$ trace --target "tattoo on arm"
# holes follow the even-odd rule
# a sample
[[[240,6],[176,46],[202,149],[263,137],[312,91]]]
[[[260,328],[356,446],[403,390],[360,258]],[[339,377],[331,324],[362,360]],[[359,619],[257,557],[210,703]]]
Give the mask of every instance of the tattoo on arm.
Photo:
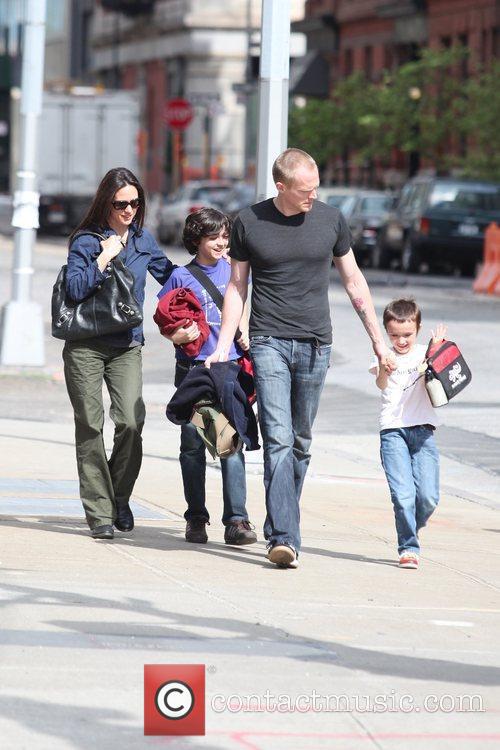
[[[368,312],[366,308],[364,299],[361,297],[353,297],[352,302],[353,306],[361,320],[371,340],[374,341],[380,339],[380,334],[375,320],[371,320]]]
[[[352,301],[353,306],[364,323],[367,315],[364,305],[364,300],[359,297],[355,297]]]

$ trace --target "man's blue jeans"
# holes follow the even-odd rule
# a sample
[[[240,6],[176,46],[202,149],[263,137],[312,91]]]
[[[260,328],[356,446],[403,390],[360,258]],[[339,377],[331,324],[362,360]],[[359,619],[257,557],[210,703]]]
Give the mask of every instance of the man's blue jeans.
[[[291,546],[298,552],[301,544],[299,502],[303,484],[311,456],[309,452],[312,436],[312,428],[330,359],[331,345],[318,346],[317,342],[278,338],[267,336],[255,336],[251,338],[250,349],[256,386],[259,421],[263,441],[264,455],[264,476],[267,515],[264,526],[264,535],[271,545],[284,544]]]
[[[196,516],[201,516],[209,520],[209,515],[206,505],[205,483],[206,475],[206,447],[193,424],[181,425],[180,460],[185,499],[188,507],[184,515],[186,521]],[[243,451],[239,451],[229,457],[220,461],[222,477],[223,499],[223,510],[222,521],[225,525],[231,521],[248,520],[248,515],[246,509],[246,486],[245,463]],[[177,363],[176,368],[175,385],[179,386],[193,364]]]
[[[381,444],[381,460],[388,482],[395,515],[395,522],[398,539],[398,553],[406,550],[418,553],[420,548],[418,537],[418,532],[425,524],[434,511],[439,501],[439,457],[432,429],[426,425],[403,428],[398,428],[382,430],[380,434]]]

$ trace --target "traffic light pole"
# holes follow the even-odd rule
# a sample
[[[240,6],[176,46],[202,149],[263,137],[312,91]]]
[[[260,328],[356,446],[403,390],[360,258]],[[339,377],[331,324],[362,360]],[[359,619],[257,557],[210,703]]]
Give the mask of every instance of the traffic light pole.
[[[40,366],[44,364],[44,346],[43,321],[41,307],[30,299],[33,273],[32,258],[38,220],[39,195],[37,191],[36,168],[37,134],[37,122],[42,106],[45,33],[45,0],[27,0],[24,33],[21,87],[21,133],[20,156],[16,177],[16,188],[13,201],[14,205],[12,224],[15,228],[14,243],[14,259],[12,277],[12,297],[3,310],[0,338],[0,361],[1,365]]]
[[[290,31],[290,0],[263,0],[262,5],[260,77],[259,82],[259,119],[257,149],[257,174],[256,197],[257,201],[273,196],[276,192],[271,172],[274,159],[287,147]]]

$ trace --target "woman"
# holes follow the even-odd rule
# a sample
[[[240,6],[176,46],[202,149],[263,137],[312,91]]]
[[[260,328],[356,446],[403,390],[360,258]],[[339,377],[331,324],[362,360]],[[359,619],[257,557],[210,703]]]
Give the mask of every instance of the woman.
[[[73,342],[66,342],[63,352],[65,378],[68,392],[74,410],[76,451],[81,498],[93,539],[112,539],[114,534],[113,524],[119,531],[132,531],[134,520],[129,501],[142,461],[142,432],[145,416],[145,408],[142,396],[142,368],[141,349],[144,342],[142,325],[122,332]],[[104,176],[86,216],[70,237],[66,279],[66,292],[77,303],[96,289],[105,278],[106,267],[118,254],[135,278],[134,295],[142,308],[147,270],[161,285],[166,282],[175,267],[159,248],[153,236],[143,228],[145,209],[144,191],[138,180],[127,168],[113,168]],[[110,415],[115,425],[113,451],[108,461],[104,448],[102,386],[104,380],[111,399]],[[105,236],[103,240],[84,232],[95,232]]]

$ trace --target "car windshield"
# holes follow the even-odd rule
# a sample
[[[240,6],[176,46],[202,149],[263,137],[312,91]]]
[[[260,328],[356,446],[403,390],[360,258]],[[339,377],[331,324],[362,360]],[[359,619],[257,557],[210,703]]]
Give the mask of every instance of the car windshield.
[[[444,210],[494,211],[500,211],[500,187],[460,184],[447,184],[443,185],[435,185],[431,194],[429,201],[431,206]]]
[[[248,201],[250,204],[254,198],[255,194],[255,186],[250,184],[241,185],[235,186],[232,190],[228,196],[226,193],[227,201]]]
[[[218,202],[226,198],[231,189],[230,186],[203,186],[192,191],[191,199],[199,201]]]
[[[361,199],[360,213],[366,215],[383,213],[389,210],[392,204],[392,200],[390,196],[383,195],[379,196],[367,196]]]
[[[352,210],[355,202],[355,197],[351,195],[341,194],[331,194],[326,197],[326,203],[339,209],[345,214],[349,214]]]

